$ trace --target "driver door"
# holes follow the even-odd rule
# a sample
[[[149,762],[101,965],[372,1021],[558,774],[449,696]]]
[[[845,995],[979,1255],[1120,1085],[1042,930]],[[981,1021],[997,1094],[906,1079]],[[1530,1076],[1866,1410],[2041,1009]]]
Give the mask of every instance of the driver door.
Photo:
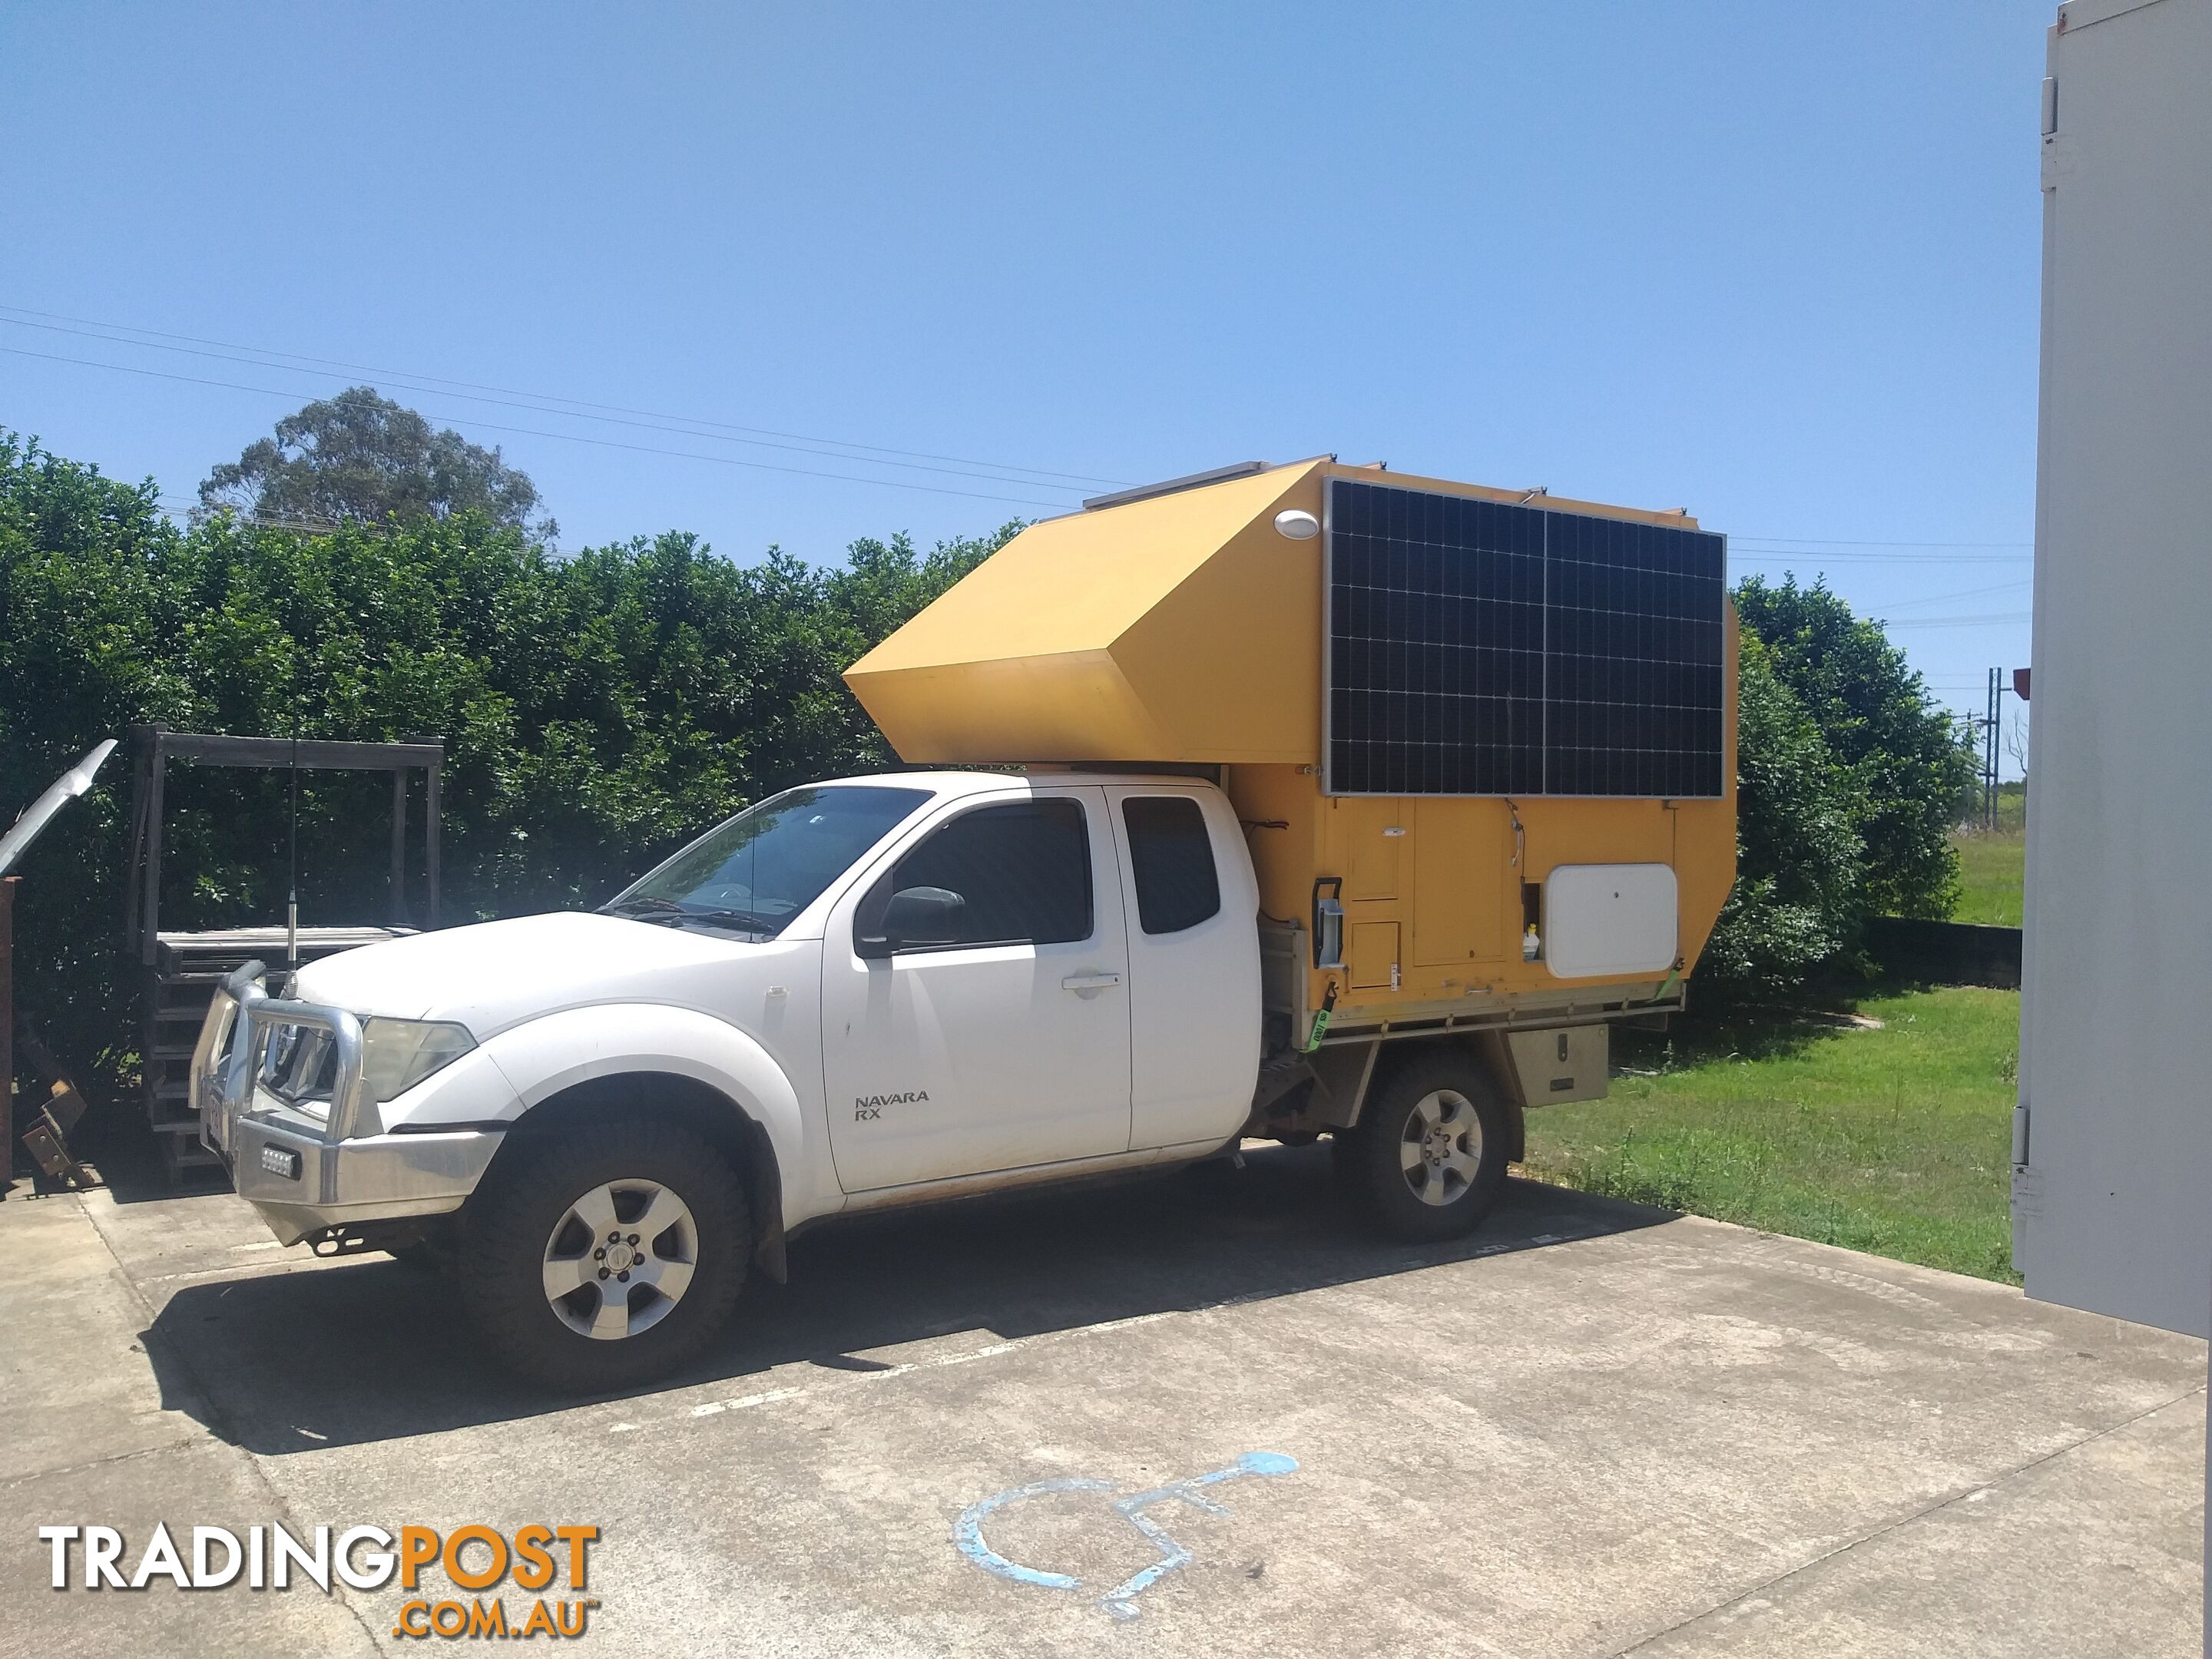
[[[849,1193],[1125,1152],[1131,1139],[1130,1016],[1121,884],[1103,789],[1069,786],[962,801],[856,884],[833,909],[823,945],[823,1060],[831,1145],[840,1185]],[[863,957],[858,939],[894,890],[930,886],[959,893],[964,901],[957,942]]]

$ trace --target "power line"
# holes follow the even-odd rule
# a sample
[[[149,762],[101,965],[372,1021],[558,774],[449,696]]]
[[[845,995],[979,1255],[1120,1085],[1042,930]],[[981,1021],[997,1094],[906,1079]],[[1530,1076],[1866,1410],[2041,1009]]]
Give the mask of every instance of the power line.
[[[498,397],[471,400],[499,402],[507,398],[530,400],[520,407],[566,404],[571,408],[543,410],[584,418],[599,418],[577,410],[599,410],[609,416],[635,416],[766,438],[834,446],[838,449],[867,451],[872,454],[841,456],[837,459],[868,461],[872,454],[985,468],[997,472],[1030,474],[1032,477],[1000,480],[1059,488],[1042,482],[1052,478],[1068,480],[1072,485],[1124,484],[1129,481],[872,445],[623,406],[392,369],[143,328],[136,325],[80,318],[0,303],[0,311],[15,313],[16,325],[79,334],[144,349],[181,350],[185,347],[159,344],[161,340],[185,342],[190,346],[222,348],[220,351],[193,351],[189,355],[220,356],[225,352],[252,354],[224,359],[294,372],[293,362],[390,379],[427,382],[429,386],[406,389],[433,389],[445,395],[466,395],[470,392],[495,393]],[[142,334],[154,337],[140,341],[122,337]],[[715,437],[715,432],[692,432],[689,435]],[[46,322],[23,322],[22,318],[44,318]],[[103,334],[87,334],[89,330],[112,331]],[[267,359],[289,359],[290,362],[276,362]],[[63,324],[76,324],[81,327],[58,327]]]
[[[2019,563],[2033,558],[2031,554],[1953,553],[1932,552],[1917,554],[1831,552],[1812,553],[1765,552],[1732,543],[1728,551],[1731,562],[1741,564],[1778,565],[1794,568],[1841,563],[1896,563],[1918,565],[1948,563]]]
[[[2002,592],[2009,592],[2031,585],[2033,579],[2022,579],[2014,581],[1893,602],[1883,605],[1867,607],[1870,611],[1892,611]]]
[[[247,514],[228,507],[220,509],[234,521],[255,527],[277,529],[324,536],[346,530],[379,535],[388,533],[386,525],[362,519],[318,518],[298,515],[278,515],[256,511]],[[175,519],[187,518],[205,507],[205,503],[167,495],[156,495],[155,502],[166,517]]]
[[[322,374],[331,370],[374,376],[397,389],[677,434],[873,465],[1075,493],[1083,486],[1125,483],[1124,480],[884,447],[732,423],[362,364],[0,303],[0,323],[76,336],[137,349],[158,349],[295,374]],[[2027,552],[1881,552],[1798,550],[1953,550],[2027,549],[2033,544],[2021,542],[1875,540],[1747,536],[1732,540],[1729,553],[1735,563],[1794,566],[1810,561],[1929,563],[2015,562],[2031,556]],[[1066,504],[769,464],[489,422],[440,412],[437,416],[497,432],[548,438],[785,473],[1056,509]],[[2,346],[10,355],[288,398],[301,392]]]
[[[616,440],[500,424],[441,411],[424,411],[458,423],[483,430],[546,438],[633,452],[689,459],[732,466],[955,496],[1065,510],[1066,503],[974,492],[896,479],[874,478],[626,442]],[[299,392],[33,351],[0,345],[0,353],[276,397],[289,400],[298,397]]]
[[[380,532],[382,526],[361,521],[273,516],[258,514],[236,516],[243,522],[257,526],[320,534],[331,533],[346,527]],[[1882,628],[1968,626],[2031,620],[2032,611],[1946,617],[1910,618],[1896,623],[1885,617],[1871,619]],[[2026,586],[2026,582],[2014,582],[1900,602],[1904,604],[1931,604]],[[159,503],[172,514],[197,508],[201,503],[167,495],[156,497]],[[1923,679],[1926,688],[1962,690],[1981,689],[1981,682],[1937,682]]]
[[[2028,549],[2033,545],[2030,542],[1827,540],[1751,534],[1747,533],[1741,538],[1745,542],[1780,546],[1912,548]]]
[[[721,424],[707,421],[679,425],[665,422],[685,421],[688,417],[669,416],[650,420],[631,419],[612,414],[591,414],[553,405],[578,401],[520,392],[507,398],[451,389],[460,383],[442,382],[437,377],[410,375],[399,371],[381,371],[352,365],[358,373],[375,375],[384,385],[394,389],[462,398],[465,400],[624,426],[850,461],[1016,484],[1024,487],[1045,487],[1075,493],[1088,486],[1053,484],[1039,479],[1000,475],[1034,470],[1001,466],[992,463],[973,463],[995,471],[978,472],[916,461],[894,460],[805,447],[809,442],[841,443],[835,440],[808,440],[799,443],[775,442],[760,437],[735,437],[699,428]],[[128,339],[115,334],[0,317],[0,325],[38,329],[143,349],[153,349],[289,373],[321,374],[323,370],[301,368],[266,359],[293,355],[279,353],[249,356]],[[847,444],[845,449],[868,447]]]
[[[388,388],[439,396],[455,396],[471,401],[579,419],[837,459],[1030,487],[1046,487],[1076,493],[1084,486],[1052,484],[1036,480],[913,461],[882,459],[757,438],[731,437],[692,427],[607,415],[583,414],[538,403],[443,389],[426,381],[379,374],[378,379]],[[134,347],[144,347],[294,374],[322,375],[323,371],[303,369],[254,357],[122,339],[117,336],[0,317],[0,325],[28,327]]]

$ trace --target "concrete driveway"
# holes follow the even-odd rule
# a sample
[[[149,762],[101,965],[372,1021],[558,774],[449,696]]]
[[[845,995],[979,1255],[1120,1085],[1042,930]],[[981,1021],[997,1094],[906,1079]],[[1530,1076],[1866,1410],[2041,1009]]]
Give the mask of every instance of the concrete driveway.
[[[486,1364],[445,1285],[378,1255],[323,1263],[281,1250],[229,1195],[119,1204],[106,1194],[0,1203],[0,1364],[9,1407],[0,1442],[0,1653],[402,1654],[400,1591],[52,1591],[41,1523],[118,1527],[127,1571],[155,1524],[342,1526],[594,1524],[588,1646],[625,1655],[935,1654],[1946,1655],[2197,1655],[2206,1350],[2202,1343],[2027,1301],[2002,1286],[1520,1182],[1480,1237],[1445,1250],[1382,1247],[1352,1231],[1328,1195],[1325,1149],[1267,1149],[1246,1165],[827,1227],[793,1243],[791,1288],[757,1285],[710,1361],[665,1390],[578,1405],[534,1395]]]

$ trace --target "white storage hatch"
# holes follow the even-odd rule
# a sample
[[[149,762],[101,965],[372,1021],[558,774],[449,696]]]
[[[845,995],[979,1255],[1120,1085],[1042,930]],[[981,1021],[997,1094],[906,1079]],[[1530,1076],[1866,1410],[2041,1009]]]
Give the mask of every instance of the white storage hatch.
[[[1559,977],[1580,978],[1658,974],[1670,970],[1678,954],[1678,893],[1674,871],[1665,864],[1608,864],[1555,866],[1545,884],[1543,953],[1552,973]]]

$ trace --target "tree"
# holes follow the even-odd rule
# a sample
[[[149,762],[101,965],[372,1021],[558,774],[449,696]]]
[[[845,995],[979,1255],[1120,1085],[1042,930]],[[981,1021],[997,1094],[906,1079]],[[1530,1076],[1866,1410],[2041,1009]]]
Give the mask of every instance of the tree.
[[[253,521],[308,529],[331,529],[348,522],[443,520],[465,512],[480,512],[494,522],[525,530],[534,540],[550,541],[558,527],[549,517],[532,522],[541,501],[529,477],[504,463],[501,452],[473,446],[452,429],[434,430],[422,416],[360,386],[329,399],[316,401],[278,422],[274,435],[249,444],[237,462],[218,465],[198,489],[204,514],[228,511]]]
[[[1740,637],[1738,684],[1738,876],[1699,963],[1698,986],[1729,996],[1765,995],[1787,990],[1845,947],[1855,928],[1863,869],[1850,773],[1838,763],[1816,721],[1777,672],[1771,650],[1747,630]]]
[[[1956,802],[1971,785],[1972,767],[1951,714],[1931,703],[1922,679],[1875,622],[1861,618],[1820,581],[1801,589],[1791,576],[1776,586],[1754,575],[1739,583],[1733,596],[1743,628],[1763,642],[1773,676],[1796,695],[1850,781],[1856,830],[1864,848],[1858,904],[1863,914],[1942,918],[1949,915],[1957,896],[1958,855],[1949,839]]]
[[[2013,760],[2021,775],[2022,786],[2025,789],[2028,771],[2030,738],[2030,725],[2026,709],[2021,709],[2011,714],[2001,732],[2002,751]]]

